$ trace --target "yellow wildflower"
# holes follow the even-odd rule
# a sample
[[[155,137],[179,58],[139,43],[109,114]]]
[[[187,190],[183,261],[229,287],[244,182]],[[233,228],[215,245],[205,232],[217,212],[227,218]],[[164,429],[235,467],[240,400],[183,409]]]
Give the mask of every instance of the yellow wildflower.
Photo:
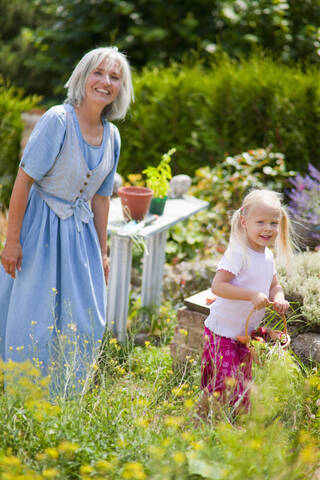
[[[11,455],[1,458],[0,463],[0,465],[7,466],[11,466],[13,467],[21,465],[21,462],[19,458],[15,456]]]
[[[164,422],[168,427],[177,428],[184,423],[184,419],[183,417],[175,416],[169,416],[165,418],[165,422]]]
[[[186,399],[184,402],[184,406],[189,410],[193,407],[194,403],[194,401],[193,400],[189,398],[190,399]]]
[[[96,464],[96,468],[100,471],[102,471],[107,472],[112,470],[112,463],[108,461],[104,460],[99,460]]]
[[[299,456],[302,463],[305,464],[313,464],[317,461],[318,457],[316,450],[316,449],[311,446],[305,446],[301,451]]]
[[[94,469],[91,465],[82,465],[80,468],[80,473],[83,475],[91,473],[95,470]]]
[[[173,455],[173,459],[176,464],[178,465],[182,465],[185,461],[185,456],[183,452],[178,451]]]
[[[130,462],[125,464],[122,476],[124,479],[128,479],[143,480],[147,478],[142,464],[139,462]]]
[[[59,472],[58,471],[57,469],[53,468],[50,468],[43,470],[42,475],[45,478],[52,479],[57,477]]]
[[[45,453],[50,457],[54,459],[57,459],[59,455],[59,454],[56,448],[48,447],[49,448],[45,449]]]
[[[179,331],[180,334],[186,336],[188,336],[188,331],[184,329],[180,328]]]
[[[71,454],[75,452],[79,449],[79,445],[75,443],[73,443],[69,441],[64,441],[60,443],[57,448],[60,453],[64,453]]]

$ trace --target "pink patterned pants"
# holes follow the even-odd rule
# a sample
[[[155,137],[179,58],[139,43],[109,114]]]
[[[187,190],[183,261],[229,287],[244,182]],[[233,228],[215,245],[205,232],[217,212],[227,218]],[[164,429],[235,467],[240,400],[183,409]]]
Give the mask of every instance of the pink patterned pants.
[[[216,335],[212,331],[205,327],[204,334],[204,345],[201,364],[201,388],[208,391],[211,394],[217,392],[222,401],[241,408],[243,410],[247,411],[249,406],[249,387],[252,376],[252,361],[251,354],[248,348],[236,340]]]

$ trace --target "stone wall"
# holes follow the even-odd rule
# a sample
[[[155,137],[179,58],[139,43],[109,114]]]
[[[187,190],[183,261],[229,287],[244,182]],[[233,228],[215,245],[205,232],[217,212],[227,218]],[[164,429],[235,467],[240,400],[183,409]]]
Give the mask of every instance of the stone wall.
[[[172,342],[170,346],[172,357],[178,361],[184,361],[187,356],[195,357],[196,356],[201,355],[203,344],[203,340],[204,322],[208,314],[201,313],[190,309],[186,307],[183,307],[178,310],[177,319],[177,325]]]

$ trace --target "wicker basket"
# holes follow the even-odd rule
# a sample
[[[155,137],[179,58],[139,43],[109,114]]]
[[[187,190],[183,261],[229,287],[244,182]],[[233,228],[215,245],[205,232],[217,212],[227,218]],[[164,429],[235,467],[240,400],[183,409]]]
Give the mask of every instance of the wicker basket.
[[[266,329],[267,336],[268,338],[263,340],[266,343],[278,341],[280,345],[281,349],[285,350],[289,347],[291,340],[287,330],[287,323],[286,318],[284,314],[282,314],[281,317],[283,321],[284,326],[283,331],[279,330],[274,330],[270,328]],[[256,357],[253,344],[251,340],[255,339],[254,335],[253,337],[249,336],[248,331],[249,321],[251,317],[255,310],[254,307],[250,312],[247,318],[246,323],[245,332],[245,336],[238,336],[237,338],[239,342],[246,345],[251,352],[255,361],[257,361],[257,357]]]

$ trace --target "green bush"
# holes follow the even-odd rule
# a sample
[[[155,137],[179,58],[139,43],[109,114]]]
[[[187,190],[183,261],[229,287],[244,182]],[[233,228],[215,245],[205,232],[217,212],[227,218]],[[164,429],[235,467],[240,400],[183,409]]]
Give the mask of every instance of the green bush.
[[[24,126],[21,117],[21,113],[34,107],[39,100],[36,96],[24,98],[22,90],[11,87],[7,87],[0,77],[0,142],[1,146],[0,153],[0,207],[8,206],[12,186],[17,170],[19,159],[21,138]]]
[[[225,154],[234,155],[242,151],[273,145],[273,150],[282,152],[286,156],[288,168],[305,171],[309,162],[315,165],[319,164],[320,138],[320,73],[312,70],[303,73],[299,67],[285,67],[265,58],[255,57],[236,63],[226,58],[206,69],[199,64],[192,67],[175,65],[162,69],[146,69],[139,75],[135,75],[135,88],[136,100],[125,122],[119,126],[122,137],[122,151],[119,169],[120,173],[139,172],[148,165],[157,163],[160,154],[173,146],[178,149],[172,164],[173,173],[186,173],[192,175],[197,168],[206,165],[212,166],[223,160]]]

